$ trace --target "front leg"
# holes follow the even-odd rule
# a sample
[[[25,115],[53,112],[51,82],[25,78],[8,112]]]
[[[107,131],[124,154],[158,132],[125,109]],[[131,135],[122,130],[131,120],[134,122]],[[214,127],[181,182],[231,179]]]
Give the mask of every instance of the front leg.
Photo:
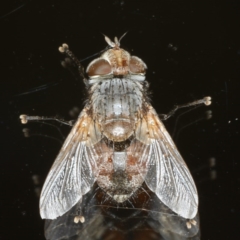
[[[79,74],[82,78],[85,84],[87,85],[87,78],[86,78],[84,73],[84,69],[82,65],[75,55],[69,50],[69,46],[65,43],[63,44],[61,44],[63,45],[59,47],[59,51],[62,53],[65,53],[76,65],[78,69]]]

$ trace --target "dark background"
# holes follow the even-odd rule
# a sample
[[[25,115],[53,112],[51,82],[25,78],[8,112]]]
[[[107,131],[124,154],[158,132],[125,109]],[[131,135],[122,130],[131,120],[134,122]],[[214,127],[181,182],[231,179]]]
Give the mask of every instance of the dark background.
[[[121,46],[131,53],[143,59],[148,67],[147,78],[150,83],[152,103],[158,113],[166,113],[176,104],[181,104],[210,95],[213,99],[210,107],[200,107],[184,115],[178,120],[181,111],[165,123],[190,169],[196,182],[200,200],[199,210],[201,222],[202,240],[238,239],[240,232],[240,219],[239,132],[239,117],[240,43],[239,39],[240,23],[240,12],[239,1],[202,1],[156,0],[128,1],[124,0],[52,1],[7,1],[0,11],[1,37],[1,78],[0,82],[1,98],[0,106],[1,110],[0,124],[1,128],[0,180],[1,186],[1,226],[0,239],[44,239],[43,222],[39,216],[37,191],[41,186],[61,146],[63,139],[59,131],[65,136],[70,131],[70,127],[55,124],[59,129],[40,123],[30,123],[24,126],[19,122],[19,115],[25,113],[31,115],[60,116],[70,120],[69,111],[75,106],[82,109],[84,102],[84,85],[69,72],[61,66],[61,62],[65,57],[58,52],[58,47],[64,42],[68,43],[72,51],[81,59],[88,57],[106,47],[102,33],[110,37],[120,36],[128,30],[128,34],[121,40]],[[195,122],[198,118],[204,117],[207,110],[212,110],[212,119]],[[28,127],[32,136],[27,139],[21,131]],[[216,160],[216,165],[211,167],[209,162],[212,157]],[[34,183],[33,178],[36,175],[40,177],[40,183]],[[82,62],[85,67],[93,58]]]

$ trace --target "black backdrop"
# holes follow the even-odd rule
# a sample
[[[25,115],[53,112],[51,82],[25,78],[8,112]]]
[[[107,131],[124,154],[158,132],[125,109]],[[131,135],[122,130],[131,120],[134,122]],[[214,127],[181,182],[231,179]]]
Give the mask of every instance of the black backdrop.
[[[33,115],[60,116],[70,120],[69,110],[76,106],[82,109],[84,101],[84,85],[59,64],[65,58],[58,51],[58,47],[65,42],[69,44],[72,50],[80,58],[86,58],[106,47],[102,33],[112,38],[128,31],[121,43],[124,48],[143,59],[148,66],[147,76],[152,94],[152,102],[158,113],[166,113],[175,104],[188,102],[210,95],[213,99],[212,106],[199,108],[185,115],[177,122],[180,112],[165,123],[190,169],[196,182],[200,199],[200,211],[202,239],[236,239],[239,235],[240,218],[239,201],[240,186],[239,167],[239,88],[240,44],[239,37],[240,9],[238,1],[182,1],[172,0],[126,1],[122,0],[54,1],[36,1],[8,1],[1,8],[0,20],[1,28],[1,110],[1,158],[0,162],[1,192],[1,239],[44,239],[43,222],[39,217],[37,192],[62,144],[61,134],[56,129],[43,124],[31,123],[25,126],[20,124],[19,115],[23,113]],[[195,122],[196,119],[203,116],[207,110],[212,110],[212,119]],[[65,137],[69,131],[69,127],[55,124]],[[22,131],[25,127],[31,131],[32,137],[26,138]],[[209,162],[213,157],[217,165],[210,167]],[[36,175],[40,177],[40,183],[34,183],[33,179]],[[83,62],[85,68],[91,59]]]

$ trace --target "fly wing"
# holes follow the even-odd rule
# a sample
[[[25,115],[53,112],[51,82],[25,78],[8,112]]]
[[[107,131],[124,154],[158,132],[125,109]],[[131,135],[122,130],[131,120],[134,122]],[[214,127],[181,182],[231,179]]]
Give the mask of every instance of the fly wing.
[[[78,119],[64,143],[46,179],[41,193],[40,202],[40,213],[42,218],[50,219],[54,219],[62,215],[72,208],[75,204],[81,200],[82,196],[89,191],[95,181],[97,173],[96,162],[87,153],[87,148],[99,138],[98,130],[95,127],[93,122],[86,112],[86,110],[83,110]]]
[[[148,145],[150,145],[150,150],[149,157],[147,161],[148,169],[145,179],[147,186],[154,192],[155,192],[159,199],[172,210],[181,216],[190,219],[194,218],[198,210],[198,196],[195,184],[185,162],[178,151],[173,141],[162,123],[159,119],[154,109],[150,107],[145,117],[142,121],[137,130],[137,138]]]

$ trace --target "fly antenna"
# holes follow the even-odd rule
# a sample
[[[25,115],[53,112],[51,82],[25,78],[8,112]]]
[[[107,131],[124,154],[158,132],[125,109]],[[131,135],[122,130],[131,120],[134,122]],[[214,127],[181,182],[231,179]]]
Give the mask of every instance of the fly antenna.
[[[126,32],[120,37],[119,41],[117,37],[114,38],[114,43],[115,41],[116,46],[120,47],[120,42],[123,37],[128,33]]]
[[[117,37],[114,37],[114,39],[115,45],[119,47],[120,46],[120,42]]]
[[[119,46],[120,46],[120,42],[122,39],[128,32],[125,32],[120,38],[118,41],[119,42]]]
[[[104,35],[106,43],[107,42],[110,47],[116,47],[116,43],[112,42],[109,37],[108,37],[105,35]]]
[[[120,42],[123,37],[127,34],[127,32],[123,34],[120,38],[119,40],[116,36],[114,39],[114,42],[110,40],[110,38],[103,34],[105,38],[105,40],[108,44],[109,46],[113,48],[114,47],[118,47],[116,48],[120,47]]]

